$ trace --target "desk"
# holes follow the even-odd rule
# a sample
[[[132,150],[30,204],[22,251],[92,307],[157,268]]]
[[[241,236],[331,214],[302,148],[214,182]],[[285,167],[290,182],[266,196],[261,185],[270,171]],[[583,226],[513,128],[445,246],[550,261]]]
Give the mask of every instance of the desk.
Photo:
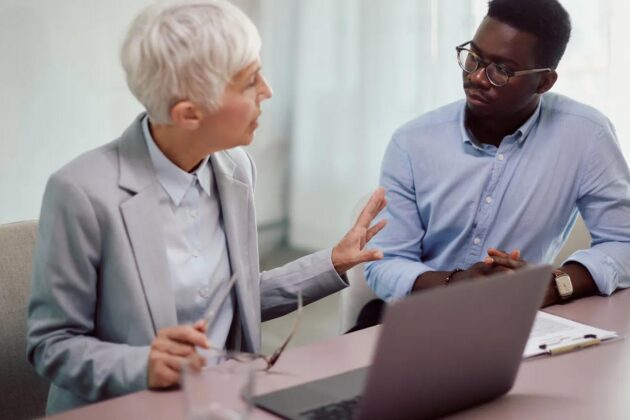
[[[451,419],[556,419],[560,418],[575,419],[630,419],[630,340],[625,339],[559,356],[539,358],[523,362],[512,390],[505,396],[491,402],[453,415]],[[368,365],[378,336],[379,326],[287,351],[273,370],[284,374],[261,374],[256,381],[257,393],[272,391]],[[55,416],[57,420],[86,419],[176,419],[186,417],[182,391],[159,392],[143,391],[68,412]],[[596,296],[548,308],[549,312],[598,327],[616,331],[625,336],[630,336],[630,289],[606,298]],[[236,390],[225,389],[225,395],[217,396],[228,405],[239,404]],[[275,417],[257,409],[252,417],[256,419],[271,419]]]

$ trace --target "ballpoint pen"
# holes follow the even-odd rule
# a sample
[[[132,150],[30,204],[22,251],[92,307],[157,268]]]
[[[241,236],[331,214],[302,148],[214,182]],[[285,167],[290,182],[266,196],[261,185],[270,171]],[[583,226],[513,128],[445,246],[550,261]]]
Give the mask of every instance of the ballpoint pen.
[[[236,281],[237,277],[235,272],[230,278],[227,286],[218,292],[218,299],[215,304],[211,305],[208,309],[203,318],[204,320],[204,327],[207,331],[211,327],[214,322],[216,314],[222,306],[229,294]]]
[[[540,345],[541,349],[545,350],[548,354],[553,355],[557,355],[584,348],[589,347],[600,344],[601,340],[590,334],[586,335],[582,341],[576,341],[565,344],[560,345],[550,346]]]

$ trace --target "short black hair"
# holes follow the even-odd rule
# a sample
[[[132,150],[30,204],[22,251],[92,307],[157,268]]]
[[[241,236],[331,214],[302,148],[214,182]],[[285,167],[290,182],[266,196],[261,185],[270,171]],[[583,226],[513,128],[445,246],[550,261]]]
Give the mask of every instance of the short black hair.
[[[562,5],[556,0],[491,0],[488,4],[487,17],[493,18],[518,30],[532,34],[538,39],[536,54],[537,65],[545,67],[556,68],[565,51],[571,32],[571,23],[569,15]]]

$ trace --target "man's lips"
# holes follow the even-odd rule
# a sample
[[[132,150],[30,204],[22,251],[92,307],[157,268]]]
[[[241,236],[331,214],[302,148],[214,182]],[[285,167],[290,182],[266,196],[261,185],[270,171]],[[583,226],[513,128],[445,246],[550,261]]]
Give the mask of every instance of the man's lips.
[[[465,89],[466,94],[468,98],[476,102],[487,103],[491,102],[488,98],[477,90],[471,89]]]

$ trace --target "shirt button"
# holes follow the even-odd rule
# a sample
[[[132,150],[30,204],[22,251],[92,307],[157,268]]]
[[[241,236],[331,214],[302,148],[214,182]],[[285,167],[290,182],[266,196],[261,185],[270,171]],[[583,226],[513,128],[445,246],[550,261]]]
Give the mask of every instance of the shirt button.
[[[489,196],[487,196],[485,200],[488,204],[492,203],[492,198]]]
[[[198,292],[199,296],[204,299],[209,299],[211,295],[210,288],[206,287],[199,289]]]
[[[473,242],[475,245],[479,245],[481,243],[481,239],[479,237],[475,237],[473,241]]]
[[[504,160],[504,156],[503,154],[499,154],[498,157],[499,160],[502,161]]]
[[[196,219],[198,214],[199,213],[195,210],[191,210],[189,213],[189,214],[192,219]]]
[[[192,252],[192,256],[195,257],[195,258],[199,256],[199,251],[197,249],[193,249]]]

